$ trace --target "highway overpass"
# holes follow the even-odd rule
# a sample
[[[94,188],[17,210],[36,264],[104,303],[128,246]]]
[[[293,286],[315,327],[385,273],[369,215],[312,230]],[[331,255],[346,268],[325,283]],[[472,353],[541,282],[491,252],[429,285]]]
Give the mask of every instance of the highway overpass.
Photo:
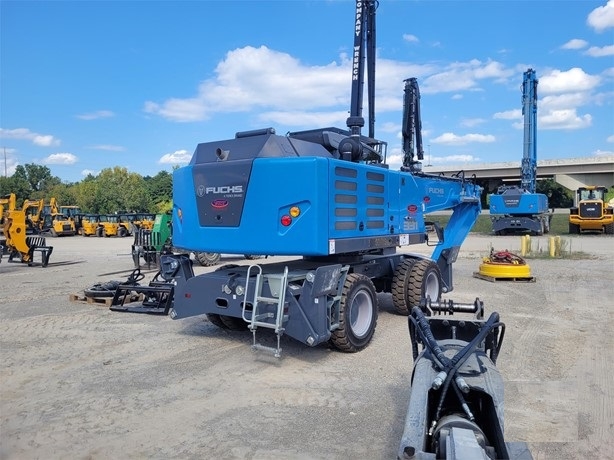
[[[537,160],[537,179],[553,179],[558,183],[571,190],[576,190],[579,186],[594,185],[601,185],[614,189],[614,155],[603,155],[599,156],[554,160]],[[520,162],[490,163],[468,163],[442,166],[428,165],[425,157],[423,161],[423,171],[427,173],[442,173],[447,176],[457,173],[461,170],[465,172],[465,177],[475,176],[486,189],[487,193],[495,192],[497,187],[503,183],[520,184]]]

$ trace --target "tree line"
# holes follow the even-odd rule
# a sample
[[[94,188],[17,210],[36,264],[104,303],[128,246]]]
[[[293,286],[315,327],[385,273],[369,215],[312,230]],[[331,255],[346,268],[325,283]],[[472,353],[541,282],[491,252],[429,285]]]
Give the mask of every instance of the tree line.
[[[25,199],[37,200],[44,199],[47,203],[51,197],[55,197],[59,205],[78,205],[85,213],[106,214],[124,211],[159,213],[170,211],[172,204],[172,173],[161,171],[154,176],[142,176],[138,173],[130,172],[126,168],[117,166],[105,169],[95,176],[90,174],[79,182],[68,183],[53,175],[47,166],[34,164],[17,165],[14,175],[7,177],[0,177],[0,197],[14,192],[19,208]]]

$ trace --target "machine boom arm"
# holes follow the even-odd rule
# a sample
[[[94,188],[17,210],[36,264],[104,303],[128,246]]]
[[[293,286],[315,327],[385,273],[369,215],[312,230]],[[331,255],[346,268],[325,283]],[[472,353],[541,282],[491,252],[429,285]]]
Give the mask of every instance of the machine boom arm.
[[[534,69],[528,69],[524,74],[522,92],[522,110],[524,118],[524,140],[523,157],[521,167],[521,187],[531,193],[535,193],[536,189],[537,164],[536,145],[536,138],[537,124],[536,120],[537,114],[537,86],[538,82]]]

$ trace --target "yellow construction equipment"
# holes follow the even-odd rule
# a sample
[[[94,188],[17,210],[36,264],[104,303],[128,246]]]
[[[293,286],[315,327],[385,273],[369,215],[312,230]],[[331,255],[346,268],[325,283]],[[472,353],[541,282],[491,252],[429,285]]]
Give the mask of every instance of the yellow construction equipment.
[[[87,237],[91,236],[96,235],[99,228],[101,228],[102,233],[102,229],[100,226],[100,217],[95,214],[84,214],[81,219],[81,227],[80,231],[82,236]]]
[[[4,239],[0,241],[0,245],[4,247],[3,250],[7,253],[9,257],[8,261],[11,262],[16,258],[30,266],[34,264],[34,256],[35,252],[40,252],[42,259],[41,265],[45,268],[48,264],[53,247],[47,245],[44,237],[36,235],[28,236],[27,231],[29,225],[26,211],[22,210],[15,210],[6,212],[3,227]]]
[[[608,190],[605,186],[587,186],[576,189],[575,206],[570,208],[569,223],[569,234],[579,234],[585,232],[597,232],[607,234],[614,234],[614,207],[609,203],[605,201],[605,197]]]
[[[26,199],[23,204],[21,209],[24,213],[27,227],[28,227],[28,233],[39,233],[41,229],[43,212],[44,210],[44,199],[36,200]]]
[[[13,192],[0,198],[0,231],[3,231],[3,226],[5,219],[5,214],[16,209],[16,196]]]
[[[61,236],[74,236],[76,233],[76,227],[74,218],[68,216],[60,212],[60,208],[55,197],[50,198],[50,204],[43,207],[43,212],[39,224],[39,232],[47,234],[54,237]]]
[[[114,214],[109,214],[107,215],[100,215],[100,226],[97,232],[97,236],[104,236],[108,237],[112,236],[125,237],[131,234],[130,230],[131,224],[128,220],[120,215]]]

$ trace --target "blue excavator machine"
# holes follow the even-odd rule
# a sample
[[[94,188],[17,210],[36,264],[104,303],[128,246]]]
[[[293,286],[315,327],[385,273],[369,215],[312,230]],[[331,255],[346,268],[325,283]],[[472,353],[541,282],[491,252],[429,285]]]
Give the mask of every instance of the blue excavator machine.
[[[542,235],[549,232],[552,215],[549,211],[548,197],[544,194],[536,193],[537,171],[536,137],[537,131],[537,90],[538,80],[534,69],[529,69],[523,74],[522,95],[522,110],[524,122],[524,132],[523,155],[520,171],[521,175],[520,185],[505,185],[498,188],[496,193],[489,195],[489,206],[493,229],[495,235],[502,235],[514,233],[530,233],[536,235]]]
[[[173,246],[189,251],[288,256],[297,257],[283,262],[218,267],[215,271],[194,276],[187,257],[163,256],[162,269],[176,282],[172,318],[177,319],[206,314],[211,323],[226,329],[250,329],[253,333],[253,348],[281,355],[280,337],[284,334],[311,347],[327,342],[343,352],[357,352],[369,344],[375,330],[378,315],[377,292],[391,292],[396,312],[406,316],[424,297],[437,302],[443,293],[453,290],[452,268],[461,245],[479,215],[482,189],[461,172],[451,177],[426,174],[421,169],[423,154],[420,130],[419,93],[416,78],[405,80],[403,141],[404,158],[401,170],[391,170],[385,161],[387,144],[374,136],[375,16],[377,1],[357,0],[355,12],[351,104],[346,129],[329,127],[277,135],[273,128],[237,132],[234,138],[199,143],[189,165],[175,170],[173,180]],[[445,229],[436,225],[429,236],[427,214],[443,210],[453,211]],[[277,346],[266,346],[256,341],[256,330],[271,329],[277,336]],[[367,137],[360,132],[365,123],[362,113],[365,72],[367,76],[369,125]],[[406,246],[425,243],[434,246],[430,258],[405,251]]]

